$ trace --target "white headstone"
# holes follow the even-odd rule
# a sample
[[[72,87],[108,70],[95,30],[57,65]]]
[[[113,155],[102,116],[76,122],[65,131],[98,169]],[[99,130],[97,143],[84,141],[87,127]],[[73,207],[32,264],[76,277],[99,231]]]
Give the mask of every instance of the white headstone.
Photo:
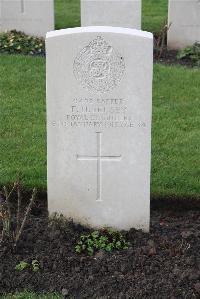
[[[48,31],[54,30],[54,0],[0,0],[0,31],[14,30],[25,32],[26,34],[44,37]]]
[[[179,49],[184,48],[187,46],[192,45],[196,42],[200,42],[200,0],[169,0],[168,18],[168,22],[170,26],[168,33],[168,47],[172,49]]]
[[[141,0],[122,0],[124,1],[118,0],[81,0],[81,26],[109,26],[122,27],[140,29],[141,27]]]
[[[119,229],[128,229],[132,227],[149,231],[150,195],[151,118],[152,94],[152,65],[153,41],[151,33],[130,29],[111,27],[86,27],[61,30],[48,33],[46,41],[47,59],[47,98],[48,164],[48,204],[50,213],[55,212],[61,213],[79,223],[93,227],[113,227]]]

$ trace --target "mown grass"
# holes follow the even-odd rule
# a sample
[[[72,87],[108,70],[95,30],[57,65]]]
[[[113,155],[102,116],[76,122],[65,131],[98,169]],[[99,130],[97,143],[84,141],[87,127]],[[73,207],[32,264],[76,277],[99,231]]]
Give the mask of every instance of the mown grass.
[[[200,69],[190,69],[180,66],[166,66],[157,64],[154,68],[153,109],[152,152],[152,175],[151,192],[153,197],[163,196],[167,197],[172,196],[192,196],[197,197],[200,192],[200,186],[199,182],[200,174],[199,165],[200,135],[199,131],[200,123],[200,90],[199,86],[200,78]],[[5,55],[1,56],[0,70],[1,74],[0,83],[0,105],[1,109],[0,118],[0,150],[1,154],[0,163],[0,185],[8,184],[14,181],[19,173],[21,174],[26,188],[31,188],[34,186],[46,190],[46,136],[45,113],[45,59],[40,57],[32,57]]]
[[[80,0],[55,0],[55,25],[56,29],[60,29],[74,27],[79,27],[80,25]]]
[[[149,31],[149,32],[158,33],[163,27],[167,20],[168,8],[168,0],[143,0],[142,3],[142,30]]]
[[[0,118],[0,150],[1,154],[0,161],[0,184],[5,184],[14,181],[18,175],[23,175],[25,184],[29,187],[34,185],[41,188],[46,186],[46,144],[45,121],[45,59],[25,56],[1,55],[0,64],[1,77],[0,78],[0,105],[1,109]]]
[[[173,66],[155,65],[154,70],[153,104],[152,151],[152,190],[153,196],[168,196],[172,195],[181,196],[200,196],[200,170],[198,166],[200,162],[199,154],[200,150],[200,133],[199,129],[200,125],[200,88],[199,84],[200,80],[200,69],[190,69],[180,66]]]
[[[142,0],[142,29],[147,31],[154,32],[159,32],[164,23],[165,19],[167,18],[167,14],[168,0]],[[56,29],[68,28],[72,27],[76,27],[80,26],[80,0],[55,0],[55,11]]]
[[[25,290],[25,292],[13,294],[1,295],[0,294],[0,299],[62,299],[63,297],[63,296],[56,294],[37,295],[37,294],[30,292],[26,292]]]

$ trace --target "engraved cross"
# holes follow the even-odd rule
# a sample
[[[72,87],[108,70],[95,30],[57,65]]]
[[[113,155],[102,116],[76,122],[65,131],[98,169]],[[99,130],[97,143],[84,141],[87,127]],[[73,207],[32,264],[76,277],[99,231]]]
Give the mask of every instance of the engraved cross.
[[[121,155],[117,156],[109,155],[111,156],[106,156],[101,154],[102,133],[103,132],[96,132],[97,142],[97,154],[93,156],[85,155],[77,155],[77,160],[88,161],[96,161],[97,163],[97,196],[96,200],[98,201],[102,201],[101,197],[102,185],[102,161],[112,162],[116,161],[120,161],[122,156]]]

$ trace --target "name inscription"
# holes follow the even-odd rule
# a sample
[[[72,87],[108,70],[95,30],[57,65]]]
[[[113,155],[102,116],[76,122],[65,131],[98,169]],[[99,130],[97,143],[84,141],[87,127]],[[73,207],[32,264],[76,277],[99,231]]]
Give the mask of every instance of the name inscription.
[[[52,124],[55,127],[92,128],[127,128],[142,127],[146,127],[146,122],[142,121],[135,120],[128,110],[128,106],[125,99],[121,98],[104,98],[106,99],[98,98],[74,98],[69,109],[64,116],[62,120],[53,121]]]

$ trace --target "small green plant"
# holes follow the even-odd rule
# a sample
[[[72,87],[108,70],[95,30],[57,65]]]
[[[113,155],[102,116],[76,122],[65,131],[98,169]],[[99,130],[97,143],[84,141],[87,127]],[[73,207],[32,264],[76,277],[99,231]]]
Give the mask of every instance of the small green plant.
[[[199,66],[200,66],[200,42],[196,42],[193,46],[189,46],[178,52],[177,57],[179,59],[188,59],[190,60],[195,64]]]
[[[37,260],[33,260],[31,263],[33,273],[34,272],[35,272],[39,271],[40,267],[39,266],[39,262]]]
[[[44,39],[27,35],[22,32],[19,32],[15,30],[11,30],[13,31],[4,32],[0,34],[0,52],[2,53],[15,54],[34,55],[38,55],[45,54],[45,50]]]
[[[29,268],[29,264],[28,263],[24,261],[20,261],[15,267],[15,270],[20,271],[22,271],[28,268]]]
[[[87,235],[81,235],[80,238],[75,247],[75,251],[80,254],[81,253],[85,253],[91,256],[92,255],[97,251],[102,249],[108,252],[111,252],[116,249],[118,250],[123,249],[127,249],[129,244],[128,243],[120,232],[109,229],[106,229],[98,231],[93,231],[93,232]]]
[[[36,260],[32,260],[32,262],[30,263],[24,262],[26,261],[21,261],[15,266],[15,270],[20,271],[27,270],[25,269],[30,269],[34,272],[40,271],[38,270],[40,269],[39,262]]]

